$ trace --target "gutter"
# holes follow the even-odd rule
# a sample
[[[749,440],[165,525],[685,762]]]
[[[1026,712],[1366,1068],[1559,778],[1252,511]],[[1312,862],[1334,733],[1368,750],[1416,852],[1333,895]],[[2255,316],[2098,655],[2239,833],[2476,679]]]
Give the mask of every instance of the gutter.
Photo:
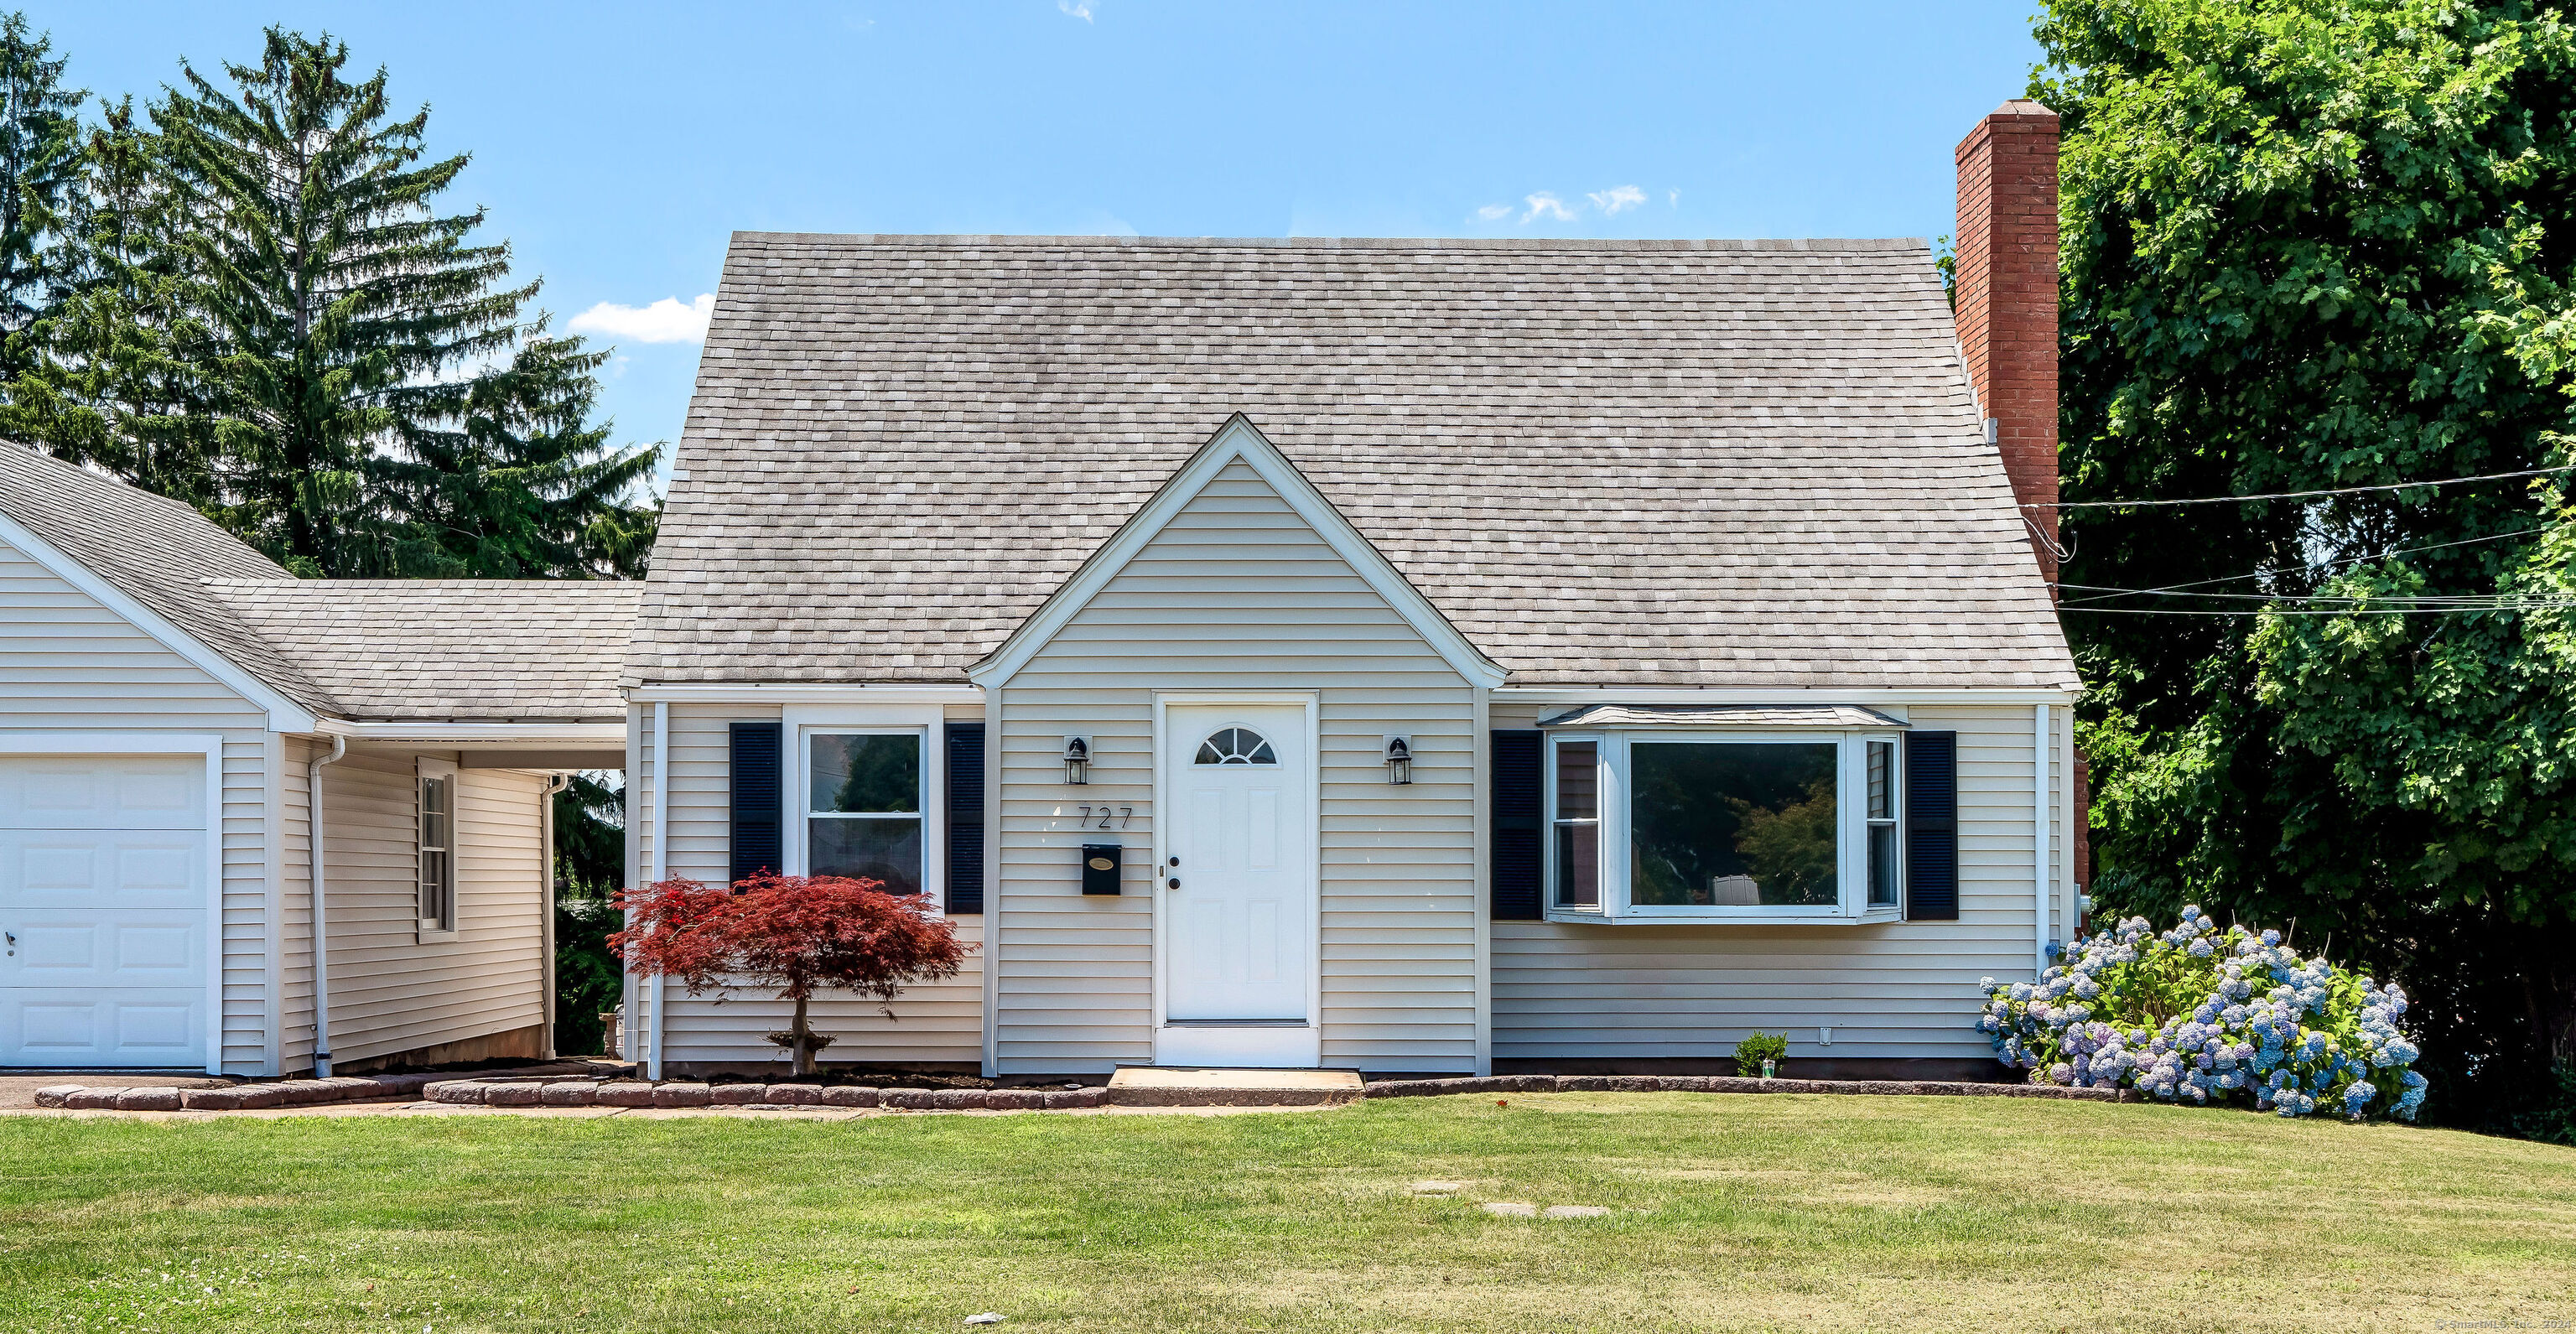
[[[334,734],[331,754],[317,757],[308,764],[308,854],[315,1011],[314,1066],[316,1078],[332,1077],[332,1059],[330,1048],[324,816],[322,769],[346,756],[347,737]]]

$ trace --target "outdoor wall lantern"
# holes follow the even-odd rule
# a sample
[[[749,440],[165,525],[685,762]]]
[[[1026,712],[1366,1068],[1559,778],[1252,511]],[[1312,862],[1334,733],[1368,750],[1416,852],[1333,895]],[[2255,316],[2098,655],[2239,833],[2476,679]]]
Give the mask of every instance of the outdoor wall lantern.
[[[1386,762],[1388,770],[1388,782],[1393,785],[1406,785],[1411,783],[1410,767],[1411,759],[1409,743],[1405,737],[1388,737],[1386,745]]]
[[[1071,737],[1066,740],[1063,756],[1066,783],[1073,785],[1086,785],[1088,781],[1089,753],[1087,741],[1081,737]]]

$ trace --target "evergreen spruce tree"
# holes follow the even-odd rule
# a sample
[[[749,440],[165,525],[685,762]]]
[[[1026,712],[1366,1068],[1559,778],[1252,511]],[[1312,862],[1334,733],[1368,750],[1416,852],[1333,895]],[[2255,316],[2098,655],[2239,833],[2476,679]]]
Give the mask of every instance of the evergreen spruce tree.
[[[59,281],[54,233],[64,199],[76,189],[82,158],[77,111],[87,93],[63,86],[66,58],[51,58],[50,35],[31,34],[23,12],[0,16],[0,377],[21,368],[31,354],[27,345],[31,325],[50,303]]]
[[[350,82],[346,44],[270,28],[259,65],[224,65],[224,87],[189,68],[154,116],[165,142],[161,160],[189,218],[197,301],[219,346],[200,369],[217,418],[221,498],[211,513],[294,569],[331,576],[407,576],[469,572],[578,575],[633,567],[642,512],[622,503],[603,479],[633,480],[646,466],[606,445],[604,430],[566,429],[559,409],[590,397],[569,381],[586,379],[598,359],[523,329],[518,320],[536,285],[510,286],[507,245],[474,243],[483,212],[440,215],[433,205],[468,163],[464,155],[425,162],[426,110],[389,120],[385,71]],[[506,530],[542,510],[549,537]],[[475,376],[472,367],[497,357],[506,367]]]
[[[653,537],[655,513],[623,501],[646,481],[656,458],[652,447],[621,452],[609,445],[610,422],[591,423],[599,386],[594,374],[611,353],[587,350],[578,336],[553,337],[543,316],[531,322],[510,360],[471,381],[460,420],[428,426],[405,425],[405,458],[382,465],[388,504],[408,534],[398,562],[405,570],[465,577],[641,577]]]
[[[192,272],[177,233],[181,219],[154,159],[158,140],[137,121],[131,98],[102,107],[103,122],[86,136],[83,185],[63,202],[65,289],[55,306],[32,326],[30,361],[10,383],[0,411],[0,434],[42,446],[59,457],[100,467],[138,486],[203,506],[215,500],[211,421],[191,360],[211,355],[211,338],[191,310]]]

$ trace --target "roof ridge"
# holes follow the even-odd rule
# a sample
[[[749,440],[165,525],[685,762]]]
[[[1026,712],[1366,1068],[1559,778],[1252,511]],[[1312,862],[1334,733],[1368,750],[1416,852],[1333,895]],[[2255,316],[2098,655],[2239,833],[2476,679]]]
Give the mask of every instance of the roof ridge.
[[[849,233],[744,230],[732,233],[733,243],[788,243],[940,247],[1007,246],[1034,248],[1251,248],[1310,250],[1490,250],[1643,251],[1890,252],[1930,249],[1927,239],[1919,237],[1762,238],[1414,237],[1262,237],[969,233]]]

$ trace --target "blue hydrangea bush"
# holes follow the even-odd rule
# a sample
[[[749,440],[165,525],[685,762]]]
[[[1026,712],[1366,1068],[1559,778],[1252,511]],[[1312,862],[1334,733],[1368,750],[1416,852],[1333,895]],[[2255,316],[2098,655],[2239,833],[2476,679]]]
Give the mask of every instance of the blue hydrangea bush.
[[[2004,1064],[2029,1071],[2032,1083],[2136,1088],[2159,1099],[2204,1105],[2238,1103],[2296,1118],[2323,1111],[2361,1120],[2382,1116],[2414,1120],[2428,1082],[2411,1068],[2420,1052],[2397,1028],[2409,1004],[2402,990],[2295,953],[2273,929],[2254,934],[2186,907],[2176,928],[2158,934],[2142,916],[2080,940],[2071,961],[2047,969],[2038,982],[1980,982],[1989,999],[1979,1023]]]

